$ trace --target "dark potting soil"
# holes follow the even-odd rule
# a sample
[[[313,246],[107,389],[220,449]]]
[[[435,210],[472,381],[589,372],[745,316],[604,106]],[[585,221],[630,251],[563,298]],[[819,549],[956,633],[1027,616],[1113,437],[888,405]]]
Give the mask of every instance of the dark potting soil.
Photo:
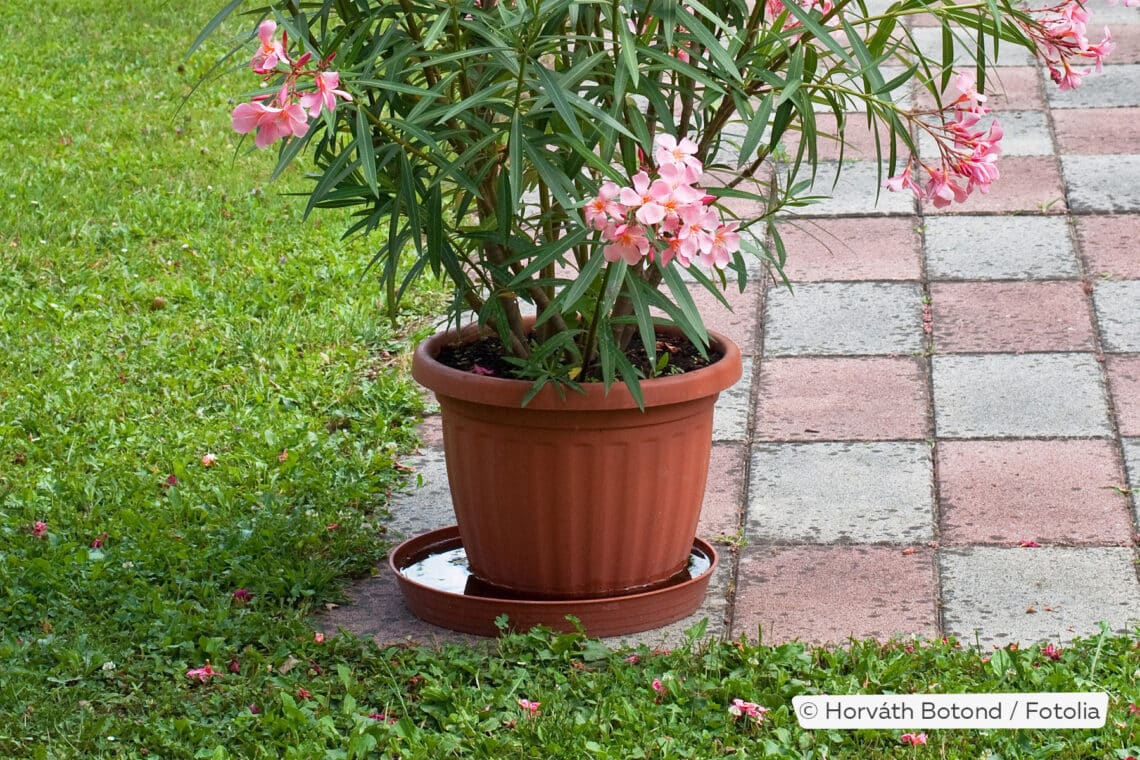
[[[507,378],[514,377],[516,366],[506,359],[503,345],[498,337],[486,337],[474,342],[444,345],[437,358],[443,365],[476,374]],[[702,368],[720,359],[723,355],[711,347],[708,351],[708,358],[703,357],[688,340],[680,336],[658,337],[656,344],[657,357],[659,361],[662,354],[668,354],[669,358],[661,374],[679,374]],[[626,349],[626,356],[645,378],[654,374],[639,335],[635,335]],[[591,382],[601,381],[600,369],[593,369],[579,381]]]

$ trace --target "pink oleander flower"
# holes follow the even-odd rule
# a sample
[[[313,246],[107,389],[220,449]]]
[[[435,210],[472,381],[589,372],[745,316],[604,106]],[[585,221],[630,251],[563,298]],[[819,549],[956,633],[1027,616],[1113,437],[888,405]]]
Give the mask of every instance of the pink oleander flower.
[[[624,658],[625,662],[637,665],[640,661],[640,656],[637,654],[631,654]]]
[[[664,166],[670,164],[679,168],[690,168],[699,173],[703,168],[701,162],[696,157],[698,146],[694,141],[686,137],[678,141],[673,135],[662,133],[655,136],[654,141],[654,159],[659,166]]]
[[[540,707],[541,703],[537,701],[533,701],[523,698],[517,701],[518,705],[532,718],[536,716],[540,713]]]
[[[242,134],[257,130],[255,143],[258,148],[267,147],[278,139],[294,136],[301,137],[307,133],[309,127],[305,113],[301,105],[295,103],[279,108],[265,105],[259,102],[239,104],[234,110],[232,116],[232,124],[235,131]]]
[[[635,218],[643,225],[655,225],[664,219],[667,213],[665,207],[661,205],[660,198],[668,193],[668,187],[664,185],[655,189],[654,184],[646,172],[640,171],[632,179],[632,187],[621,188],[619,197],[620,203],[628,209],[635,210]]]
[[[284,40],[274,40],[277,24],[272,20],[265,20],[258,27],[259,48],[251,60],[251,67],[256,74],[267,74],[276,69],[278,63],[289,63],[289,59],[286,53]]]
[[[492,376],[495,374],[493,370],[487,369],[476,363],[471,367],[470,371],[472,374],[484,376]]]
[[[322,632],[318,632],[314,634],[314,642],[318,644],[323,644],[325,640],[325,634]]]
[[[43,521],[35,521],[30,532],[34,538],[41,539],[45,538],[47,533],[47,524]]]
[[[347,101],[352,101],[352,96],[344,90],[339,89],[339,72],[325,71],[315,75],[316,91],[304,93],[300,98],[301,107],[308,110],[310,117],[317,117],[320,113],[322,107],[331,112],[335,110],[336,102],[338,97]]]
[[[758,724],[764,720],[764,714],[769,710],[758,704],[742,700],[738,698],[734,698],[731,705],[727,708],[729,713],[736,718],[745,717],[750,717]]]
[[[1062,656],[1062,648],[1054,646],[1052,643],[1047,643],[1041,650],[1041,655],[1054,661],[1060,660]]]
[[[216,454],[211,453],[207,453],[201,457],[201,466],[208,468],[214,466],[217,462],[218,458]]]
[[[250,601],[253,597],[253,593],[246,588],[239,588],[232,593],[232,598],[235,602],[246,603]]]
[[[200,682],[206,682],[209,678],[224,675],[213,670],[210,662],[207,658],[205,665],[199,668],[191,669],[186,672],[186,677],[192,680],[196,679]]]
[[[884,181],[883,186],[891,192],[899,192],[905,189],[910,189],[917,195],[922,196],[922,188],[913,178],[910,164],[908,164],[901,174],[891,177]]]
[[[94,539],[91,543],[91,548],[96,549],[101,549],[108,536],[108,533],[104,531],[101,535]]]
[[[623,260],[630,265],[635,265],[650,252],[651,245],[645,233],[644,228],[636,224],[622,224],[609,226],[602,232],[603,238],[609,242],[603,249],[603,255],[606,261],[612,262]]]
[[[925,188],[925,197],[933,203],[936,208],[943,208],[954,202],[963,202],[968,196],[967,191],[959,185],[944,171],[936,169],[929,169],[930,179]]]
[[[390,725],[395,724],[399,719],[381,712],[371,712],[368,717],[374,721],[386,723]]]
[[[600,187],[598,195],[585,205],[585,219],[587,224],[597,230],[602,230],[612,222],[618,221],[624,218],[625,209],[617,200],[621,192],[617,184],[611,181],[604,181]]]
[[[256,715],[260,714],[261,712],[260,708],[255,704],[248,705],[248,709],[251,714]]]
[[[1036,541],[1031,539],[1020,540],[1020,547],[1025,548],[1039,548],[1040,544]]]
[[[739,226],[739,222],[734,221],[720,225],[713,233],[713,239],[710,249],[702,254],[700,258],[702,265],[712,268],[724,268],[732,261],[732,254],[740,249],[740,236],[736,231]]]
[[[899,740],[901,744],[914,746],[921,745],[926,745],[928,737],[925,733],[920,733],[916,734],[912,733],[905,733],[900,736]]]
[[[310,699],[312,697],[312,693],[305,688],[299,686],[295,692],[295,696],[299,699],[303,701]]]
[[[653,690],[659,693],[664,692],[665,688],[661,679],[653,679],[651,686]]]

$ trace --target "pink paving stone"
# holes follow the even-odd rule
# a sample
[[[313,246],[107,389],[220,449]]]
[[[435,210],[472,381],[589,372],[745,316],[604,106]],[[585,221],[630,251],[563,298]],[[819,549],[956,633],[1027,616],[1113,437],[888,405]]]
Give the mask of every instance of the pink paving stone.
[[[1056,161],[1053,157],[1025,156],[1009,156],[1000,158],[998,164],[1000,178],[992,184],[988,194],[974,192],[963,204],[955,203],[941,209],[935,208],[932,203],[922,202],[923,212],[929,214],[975,214],[991,212],[1026,212],[1042,214],[1061,214],[1067,211],[1061,179]]]
[[[1041,81],[1037,68],[1029,66],[988,68],[985,86],[987,100],[986,104],[1000,116],[1001,111],[1022,110],[1045,110],[1045,102],[1041,88]],[[924,87],[917,87],[916,105],[926,110],[935,107],[934,99]],[[943,97],[943,106],[958,96],[957,90],[951,86]]]
[[[889,156],[890,144],[890,130],[877,120],[873,129],[868,124],[864,114],[853,113],[848,115],[844,136],[846,146],[843,152],[843,160],[873,160],[877,157],[875,137],[877,133],[880,147],[883,152],[884,159]],[[822,138],[818,142],[818,152],[819,160],[839,160],[841,143],[836,139],[836,117],[830,113],[816,114],[816,127]],[[799,132],[785,136],[782,143],[784,147],[793,157],[798,147]],[[905,151],[905,144],[900,138],[897,142],[897,150],[901,156]]]
[[[1116,47],[1107,60],[1109,64],[1133,64],[1140,63],[1140,23],[1132,24],[1114,24],[1110,25],[1112,40],[1116,43]],[[1096,21],[1096,16],[1094,13],[1090,27],[1091,42],[1098,42],[1102,35],[1103,24],[1097,26]],[[1140,17],[1136,21],[1140,22]],[[1092,33],[1093,28],[1096,32]]]
[[[1126,437],[1140,437],[1140,355],[1108,355],[1106,359],[1106,368],[1110,393],[1115,407],[1120,434]]]
[[[956,545],[995,544],[1013,546],[1024,540],[1034,540],[1041,544],[1131,545],[1132,524],[1128,497],[1113,488],[1125,483],[1114,441],[1085,440],[1050,441],[1020,440],[1016,441],[940,441],[936,449],[944,543]]]
[[[732,443],[716,443],[712,449],[707,483],[697,535],[711,541],[721,536],[734,536],[740,528],[743,499],[746,453],[744,445]]]
[[[1079,281],[1048,282],[973,282],[935,283],[930,286],[935,350],[940,353],[993,352],[1012,353],[1039,351],[1090,351],[1095,347],[1090,302]]]
[[[922,362],[916,358],[780,358],[764,360],[761,365],[755,436],[761,440],[799,441],[826,440],[919,440],[929,437],[929,396]]]
[[[756,281],[751,281],[742,294],[736,284],[735,273],[730,272],[728,290],[723,294],[732,308],[726,308],[715,296],[699,285],[694,285],[689,290],[707,328],[723,334],[735,342],[745,355],[755,353],[756,339],[755,330],[758,305],[762,288],[758,277]]]
[[[931,550],[923,548],[906,555],[903,549],[868,546],[825,547],[821,546],[783,547],[751,546],[744,548],[739,567],[733,633],[756,637],[759,629],[766,645],[796,640],[819,644],[842,644],[850,638],[873,638],[884,640],[898,636],[937,636],[935,608],[935,575]]]
[[[1098,216],[1076,217],[1076,226],[1078,246],[1086,262],[1086,269],[1091,278],[1107,276],[1125,279],[1140,279],[1140,255],[1137,251],[1136,241],[1140,239],[1140,216],[1132,215]]]
[[[781,224],[779,230],[788,253],[785,272],[792,282],[840,280],[918,280],[921,276],[921,253],[919,233],[914,218],[854,218],[788,221]]]
[[[1136,126],[1140,117],[1140,108],[1087,108],[1083,109],[1055,109],[1053,113],[1057,146],[1060,153],[1080,155],[1113,154],[1130,154],[1140,151],[1140,140],[1136,133]]]

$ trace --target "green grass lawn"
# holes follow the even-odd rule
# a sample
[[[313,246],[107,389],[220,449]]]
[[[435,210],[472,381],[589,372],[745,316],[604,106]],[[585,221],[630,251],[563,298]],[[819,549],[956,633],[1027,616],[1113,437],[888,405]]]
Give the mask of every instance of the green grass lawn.
[[[384,318],[378,286],[365,274],[369,243],[339,240],[345,219],[329,213],[302,220],[304,178],[293,173],[268,186],[274,156],[249,152],[229,130],[230,97],[249,88],[247,72],[230,72],[179,103],[224,50],[224,34],[184,66],[182,57],[215,5],[161,0],[5,0],[0,9],[0,281],[0,757],[66,758],[629,757],[1001,757],[1122,758],[1140,753],[1131,706],[1139,700],[1137,636],[1105,636],[1067,646],[1058,662],[1037,651],[986,653],[944,644],[881,646],[868,642],[835,651],[704,641],[671,653],[612,652],[578,635],[519,634],[481,648],[381,648],[346,635],[317,642],[307,615],[337,597],[347,577],[368,573],[388,548],[382,531],[387,492],[401,486],[398,458],[412,446],[420,402],[404,370],[406,351],[442,303],[439,292],[414,293],[411,312],[394,326]],[[927,747],[901,747],[898,731],[804,732],[789,711],[794,694],[835,693],[1108,690],[1112,712],[1103,731],[932,732]],[[735,720],[726,710],[734,697],[761,703],[772,710],[762,725]],[[208,662],[221,674],[199,682],[186,674]],[[540,701],[540,713],[530,718],[517,700]]]

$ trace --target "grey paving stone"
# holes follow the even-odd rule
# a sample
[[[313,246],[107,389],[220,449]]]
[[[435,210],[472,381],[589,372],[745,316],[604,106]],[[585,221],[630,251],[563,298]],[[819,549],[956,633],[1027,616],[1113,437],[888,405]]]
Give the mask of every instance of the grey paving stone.
[[[1066,91],[1059,90],[1050,80],[1047,84],[1046,91],[1049,107],[1062,109],[1077,108],[1140,107],[1140,64],[1118,64],[1105,66],[1102,73],[1089,75],[1082,80],[1080,87]],[[1090,140],[1095,140],[1094,128],[1090,125]],[[1094,33],[1092,42],[1099,41],[1099,36]],[[1136,9],[1130,9],[1134,14]]]
[[[915,210],[915,198],[912,192],[889,192],[881,186],[888,176],[886,162],[882,164],[882,174],[878,172],[879,163],[874,161],[844,161],[837,184],[832,184],[836,182],[836,169],[839,162],[821,162],[814,183],[807,194],[825,196],[823,200],[792,211],[782,212],[781,216],[807,217],[845,215],[912,215]]]
[[[767,355],[830,355],[913,354],[922,350],[921,291],[916,283],[856,282],[852,283],[807,283],[796,285],[793,292],[780,287],[769,290],[766,308],[764,350]]]
[[[1091,353],[1014,354],[934,356],[932,360],[933,389],[936,436],[953,438],[986,437],[1085,436],[1108,436],[1112,434],[1108,418],[1106,396],[1100,367]]]
[[[825,442],[809,443],[763,444],[753,451],[747,510],[747,537],[751,542],[862,543],[899,543],[926,542],[933,538],[932,455],[926,442]]]
[[[1043,216],[932,216],[925,219],[925,248],[928,277],[933,280],[988,280],[1077,278],[1080,273],[1068,223],[1064,218]]]
[[[1136,8],[1126,6],[1120,1],[1111,3],[1106,0],[1083,0],[1082,4],[1089,12],[1091,16],[1089,26],[1091,42],[1098,42],[1100,38],[1100,31],[1104,25],[1108,25],[1112,30],[1116,31],[1118,26],[1136,24],[1140,24],[1140,17],[1138,17]]]
[[[1096,284],[1093,295],[1095,309],[1105,350],[1111,352],[1140,352],[1140,280],[1102,281]]]
[[[1032,110],[1003,111],[999,114],[990,114],[982,118],[974,130],[979,131],[988,131],[995,118],[1000,122],[1003,134],[1001,142],[1002,156],[1039,156],[1052,155],[1054,151],[1052,139],[1044,112]],[[924,130],[919,137],[919,153],[927,160],[937,159],[939,154],[933,138]]]
[[[1069,208],[1075,212],[1127,212],[1140,210],[1140,155],[1069,155],[1061,157],[1061,166],[1068,197]]]
[[[1137,582],[1132,549],[1121,547],[1094,548],[1007,548],[979,547],[940,553],[944,628],[965,642],[974,642],[976,633],[984,644],[1055,642],[1098,633],[1101,620],[1117,631],[1127,630],[1140,619],[1140,586]]]
[[[752,379],[753,360],[749,357],[743,357],[743,370],[741,379],[733,386],[720,394],[714,409],[713,434],[713,441],[745,441],[748,435],[748,426],[751,409]]]
[[[954,65],[959,68],[972,67],[974,63],[977,44],[976,30],[953,26],[954,32]],[[1034,58],[1025,48],[1009,43],[1003,43],[999,49],[999,55],[996,61],[992,60],[993,48],[991,39],[986,46],[986,58],[990,65],[1005,66],[1021,66],[1032,65]],[[938,61],[942,59],[942,30],[938,27],[914,28],[913,34],[920,50],[926,55]]]
[[[1128,476],[1135,519],[1140,522],[1140,438],[1131,438],[1122,440],[1124,459]]]

